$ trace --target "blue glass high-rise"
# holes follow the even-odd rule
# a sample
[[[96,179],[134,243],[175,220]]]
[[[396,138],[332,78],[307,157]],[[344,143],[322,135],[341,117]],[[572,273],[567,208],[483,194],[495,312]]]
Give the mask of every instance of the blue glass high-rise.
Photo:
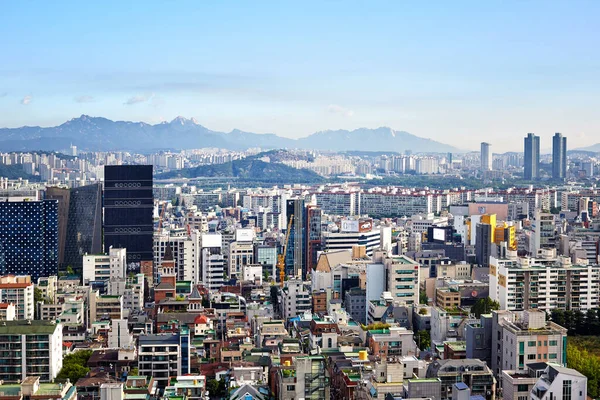
[[[524,180],[533,180],[539,178],[540,144],[540,138],[532,133],[528,133],[524,140]]]
[[[40,201],[14,201],[0,202],[0,275],[12,274],[17,275],[30,275],[35,282],[40,277],[46,277],[58,274],[58,200],[42,200]]]

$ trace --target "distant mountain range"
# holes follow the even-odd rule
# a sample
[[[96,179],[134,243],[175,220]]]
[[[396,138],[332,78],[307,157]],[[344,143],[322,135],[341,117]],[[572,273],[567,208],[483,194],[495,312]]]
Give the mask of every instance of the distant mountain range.
[[[591,146],[580,148],[575,149],[572,151],[581,151],[588,152],[599,153],[600,151],[600,143],[598,143]]]
[[[403,131],[396,131],[387,127],[372,129],[362,128],[350,131],[345,130],[321,131],[299,139],[290,139],[271,134],[259,134],[241,131],[236,129],[228,133],[213,131],[199,124],[196,120],[178,117],[171,121],[152,125],[141,122],[113,121],[105,118],[83,115],[55,127],[40,127],[0,128],[0,150],[5,151],[24,151],[39,150],[54,151],[68,148],[72,144],[83,150],[96,151],[127,150],[141,152],[168,149],[180,150],[184,149],[214,147],[235,150],[244,150],[257,147],[265,149],[306,149],[340,151],[360,150],[367,151],[391,151],[402,152],[409,150],[416,153],[423,152],[463,152],[455,147],[432,140],[419,137]]]

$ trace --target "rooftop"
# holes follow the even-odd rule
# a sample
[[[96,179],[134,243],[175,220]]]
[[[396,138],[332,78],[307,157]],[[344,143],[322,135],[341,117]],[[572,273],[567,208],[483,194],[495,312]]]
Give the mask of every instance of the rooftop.
[[[57,328],[57,325],[55,321],[29,320],[17,320],[15,321],[4,321],[0,322],[0,335],[23,335],[46,334],[53,334]]]
[[[450,342],[445,342],[445,343],[448,347],[454,351],[466,351],[466,341],[448,341]]]
[[[179,334],[152,334],[148,335],[139,335],[139,345],[148,345],[157,344],[161,345],[168,344],[179,344]]]

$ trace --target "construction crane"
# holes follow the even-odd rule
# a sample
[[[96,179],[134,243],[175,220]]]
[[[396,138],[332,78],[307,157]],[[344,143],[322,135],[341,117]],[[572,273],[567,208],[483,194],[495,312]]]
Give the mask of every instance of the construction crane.
[[[277,266],[279,270],[280,280],[280,285],[282,288],[284,284],[285,272],[285,256],[289,239],[291,228],[292,223],[294,215],[290,214],[289,220],[281,254],[278,255],[278,259]]]

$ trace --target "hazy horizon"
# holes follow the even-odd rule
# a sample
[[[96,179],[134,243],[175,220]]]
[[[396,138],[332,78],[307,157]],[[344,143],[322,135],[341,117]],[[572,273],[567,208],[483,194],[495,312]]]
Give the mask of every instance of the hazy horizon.
[[[201,3],[190,1],[83,4],[76,2],[34,2],[5,4],[0,19],[3,54],[0,77],[0,127],[55,126],[83,114],[116,120],[141,121],[154,124],[181,116],[194,119],[210,129],[228,132],[233,129],[296,138],[327,130],[387,127],[474,151],[482,140],[491,143],[493,152],[522,151],[523,137],[530,131],[541,137],[541,148],[550,148],[554,131],[567,135],[569,150],[600,143],[598,105],[600,57],[597,52],[600,29],[596,24],[600,3],[590,1],[485,3],[480,2],[413,4],[394,2],[306,2],[293,4],[275,2]]]

